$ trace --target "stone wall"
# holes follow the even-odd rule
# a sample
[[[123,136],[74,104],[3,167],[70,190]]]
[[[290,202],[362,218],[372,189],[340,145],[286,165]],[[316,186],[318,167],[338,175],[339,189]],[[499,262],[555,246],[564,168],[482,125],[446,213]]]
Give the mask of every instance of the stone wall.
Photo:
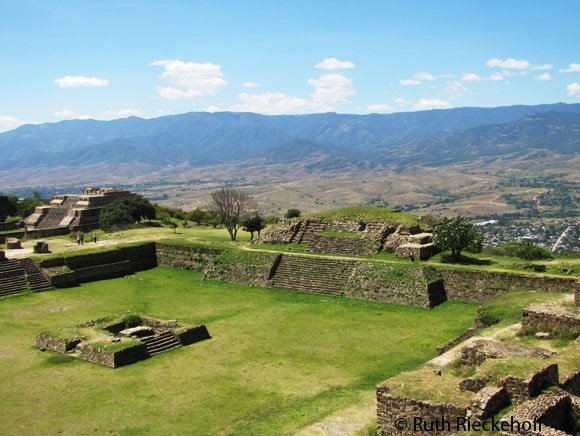
[[[53,257],[46,259],[41,259],[38,264],[50,278],[51,285],[55,287],[69,287],[84,282],[114,278],[155,267],[157,263],[154,243],[144,243],[139,245],[124,247],[118,247],[102,252],[81,254],[65,257]],[[57,272],[60,267],[67,267],[71,271],[66,273]]]
[[[174,332],[175,337],[181,345],[189,345],[207,339],[212,339],[205,325],[190,328],[182,331],[178,331]]]
[[[535,305],[524,309],[522,313],[522,331],[526,333],[545,332],[550,332],[562,335],[570,335],[574,336],[580,334],[580,310],[576,308],[552,305]]]
[[[374,250],[372,241],[361,238],[335,237],[317,235],[313,235],[308,244],[309,251],[314,252],[332,253],[336,254],[354,256],[364,256],[376,253],[376,250]]]
[[[353,274],[348,282],[344,295],[353,298],[411,305],[422,307],[433,307],[441,302],[442,292],[442,282],[428,276],[429,269],[402,265],[390,265],[381,263],[357,262]]]
[[[507,391],[502,387],[495,387],[491,386],[489,387],[485,387],[477,393],[472,405],[471,409],[473,416],[480,420],[484,420],[493,416],[502,409],[510,404],[510,399]]]
[[[17,222],[13,222],[9,223],[7,222],[0,222],[0,232],[9,231],[15,230],[19,228],[19,223]]]
[[[574,278],[564,278],[492,272],[457,270],[438,268],[444,281],[447,299],[453,301],[463,301],[477,303],[484,303],[490,299],[508,291],[519,290],[527,290],[541,292],[561,292],[576,291],[580,285],[578,280]]]
[[[433,435],[455,435],[458,429],[454,426],[459,419],[464,418],[468,415],[468,408],[450,404],[437,404],[413,399],[397,397],[390,395],[386,387],[379,385],[376,390],[377,400],[377,423],[379,430],[379,434],[386,435],[401,435],[399,436],[428,434]],[[418,431],[415,420],[419,418],[428,423],[437,421],[441,422],[442,415],[449,424],[449,429],[444,424],[438,428],[432,428],[431,431]]]
[[[132,273],[131,262],[128,260],[107,264],[97,265],[89,267],[75,269],[74,273],[77,283],[82,283],[115,278],[124,276]],[[52,286],[56,286],[55,284],[51,282]]]
[[[216,249],[209,247],[200,246],[178,245],[163,243],[156,243],[156,253],[158,265],[173,268],[191,270],[202,272],[213,259],[216,256],[220,254],[223,250]]]
[[[54,337],[46,333],[42,333],[36,336],[35,342],[35,346],[43,350],[47,350],[61,353],[65,353],[72,350],[80,343],[80,339],[76,338],[66,338]]]
[[[512,402],[512,403],[519,404],[527,400],[531,397],[539,395],[544,389],[553,386],[558,386],[559,382],[558,368],[558,364],[551,364],[532,374],[529,378],[525,379],[509,375],[502,380],[502,384],[508,393]]]
[[[81,344],[76,348],[79,352],[79,357],[82,359],[109,367],[114,368],[131,364],[150,357],[145,344],[139,344],[116,351],[106,349],[94,346],[91,344]]]
[[[580,396],[580,369],[567,377],[561,382],[560,387],[564,390],[576,396]]]

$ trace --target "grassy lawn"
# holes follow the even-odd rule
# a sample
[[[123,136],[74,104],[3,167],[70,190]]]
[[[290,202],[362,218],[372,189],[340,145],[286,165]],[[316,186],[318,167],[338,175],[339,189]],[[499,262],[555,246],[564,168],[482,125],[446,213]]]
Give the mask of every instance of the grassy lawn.
[[[290,433],[316,422],[335,411],[372,397],[377,383],[400,372],[416,368],[435,355],[435,347],[472,326],[476,305],[449,302],[432,310],[298,293],[291,291],[235,285],[217,281],[203,281],[200,273],[158,268],[124,278],[90,283],[79,287],[21,296],[0,301],[0,390],[2,397],[0,416],[3,434],[104,434],[273,434]],[[79,324],[99,317],[122,314],[128,311],[195,324],[206,324],[213,339],[163,354],[142,362],[115,370],[50,352],[43,353],[31,346],[35,336],[40,331]]]

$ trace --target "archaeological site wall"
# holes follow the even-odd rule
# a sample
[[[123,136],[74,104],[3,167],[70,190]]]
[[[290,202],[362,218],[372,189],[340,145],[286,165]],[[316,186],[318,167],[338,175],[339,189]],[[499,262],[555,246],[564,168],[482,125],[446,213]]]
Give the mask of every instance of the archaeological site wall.
[[[437,268],[443,279],[445,286],[445,291],[448,300],[481,303],[485,302],[508,291],[519,290],[526,290],[540,292],[562,292],[577,291],[580,286],[580,282],[575,278],[524,275],[498,272],[474,271]]]

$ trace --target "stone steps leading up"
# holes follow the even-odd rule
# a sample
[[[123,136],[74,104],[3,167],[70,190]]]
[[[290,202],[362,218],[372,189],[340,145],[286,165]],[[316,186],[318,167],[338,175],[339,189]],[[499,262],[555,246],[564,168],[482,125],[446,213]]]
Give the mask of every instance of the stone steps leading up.
[[[18,260],[9,259],[5,261],[0,262],[0,297],[15,295],[24,292],[28,290],[28,283],[27,283],[24,269]]]
[[[340,296],[344,294],[346,284],[355,267],[355,262],[329,259],[315,258],[296,256],[283,255],[272,279],[273,286],[283,288],[330,295]]]
[[[24,269],[30,290],[34,291],[38,291],[47,290],[52,288],[50,282],[42,272],[36,265],[32,260],[25,258],[18,261]]]
[[[41,291],[51,289],[50,283],[33,261],[29,259],[15,259],[0,262],[0,297],[15,295],[27,291]]]
[[[36,226],[36,229],[47,229],[59,227],[61,222],[68,214],[68,208],[62,207],[52,207]]]
[[[178,347],[181,345],[177,340],[174,335],[170,332],[164,332],[159,335],[141,338],[141,341],[145,343],[147,350],[150,355],[155,355]]]

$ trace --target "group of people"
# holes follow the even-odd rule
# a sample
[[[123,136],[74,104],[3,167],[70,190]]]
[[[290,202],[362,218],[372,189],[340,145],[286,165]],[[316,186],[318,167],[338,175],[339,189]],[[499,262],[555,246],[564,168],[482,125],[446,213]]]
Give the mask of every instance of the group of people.
[[[77,232],[76,239],[77,245],[84,245],[85,236],[84,233],[80,232],[78,234]],[[92,236],[93,243],[97,243],[97,237],[96,233],[93,233]]]

